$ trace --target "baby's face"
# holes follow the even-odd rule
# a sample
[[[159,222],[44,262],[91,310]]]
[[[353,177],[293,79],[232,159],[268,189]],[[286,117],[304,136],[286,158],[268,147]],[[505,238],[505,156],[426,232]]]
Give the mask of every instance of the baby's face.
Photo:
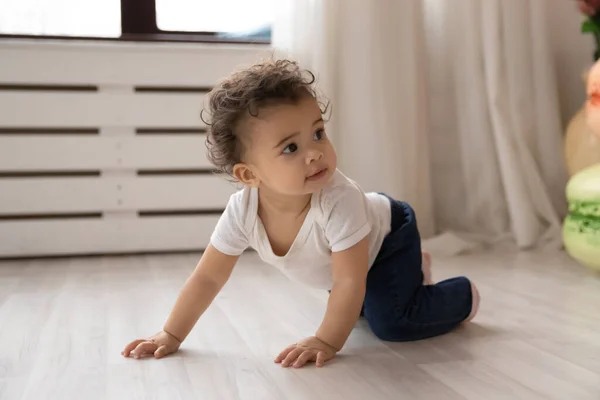
[[[263,186],[277,193],[288,195],[302,195],[316,192],[324,187],[335,171],[337,164],[336,153],[326,134],[321,112],[316,100],[310,96],[306,96],[295,104],[280,105],[261,110],[257,118],[252,118],[250,125],[250,134],[249,147],[246,153],[247,163],[259,181],[259,187]]]

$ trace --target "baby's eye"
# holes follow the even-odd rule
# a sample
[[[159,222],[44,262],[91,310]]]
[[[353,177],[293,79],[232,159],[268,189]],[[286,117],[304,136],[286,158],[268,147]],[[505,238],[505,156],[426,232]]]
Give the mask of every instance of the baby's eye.
[[[314,140],[319,141],[323,139],[324,134],[324,130],[322,129],[318,129],[315,133],[313,137]]]
[[[283,153],[293,153],[297,151],[298,150],[298,146],[294,143],[292,143],[290,144],[284,148]]]

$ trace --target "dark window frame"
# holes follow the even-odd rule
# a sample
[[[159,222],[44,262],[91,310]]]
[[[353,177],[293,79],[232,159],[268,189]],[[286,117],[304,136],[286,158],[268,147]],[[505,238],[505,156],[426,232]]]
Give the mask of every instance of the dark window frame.
[[[158,28],[156,17],[156,0],[120,0],[121,20],[121,37],[104,37],[74,36],[50,35],[8,34],[0,33],[0,39],[5,38],[63,40],[119,41],[138,42],[185,42],[208,43],[253,44],[270,44],[271,40],[221,37],[218,32],[163,31]]]

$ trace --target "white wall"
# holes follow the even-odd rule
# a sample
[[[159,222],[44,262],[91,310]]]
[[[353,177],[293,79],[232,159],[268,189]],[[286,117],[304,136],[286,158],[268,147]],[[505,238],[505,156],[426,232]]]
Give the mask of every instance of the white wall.
[[[13,40],[0,40],[0,257],[8,257],[183,250],[198,250],[206,247],[214,225],[235,188],[224,180],[210,175],[211,167],[205,155],[205,126],[199,117],[206,91],[218,80],[240,66],[250,64],[269,54],[267,46],[240,45],[140,43]]]
[[[549,27],[551,40],[557,67],[557,75],[561,105],[561,115],[564,126],[582,105],[585,99],[585,89],[582,79],[582,73],[593,64],[594,43],[590,35],[580,33],[580,27],[582,18],[573,1],[561,0],[546,0],[550,6],[547,8],[549,15]]]

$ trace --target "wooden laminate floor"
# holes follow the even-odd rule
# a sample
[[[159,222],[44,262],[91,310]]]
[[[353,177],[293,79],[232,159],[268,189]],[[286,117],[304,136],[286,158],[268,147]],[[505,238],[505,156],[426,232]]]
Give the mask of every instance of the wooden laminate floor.
[[[327,294],[295,285],[274,269],[262,264],[254,253],[243,257],[233,276],[177,354],[162,360],[122,358],[120,352],[127,341],[156,332],[162,325],[179,290],[199,258],[199,254],[16,261],[0,261],[0,400],[32,399],[368,399],[550,399],[571,400],[600,399],[600,278],[569,260],[564,254],[474,255],[434,261],[434,276],[437,280],[463,273],[477,281],[482,297],[480,313],[473,323],[445,336],[414,343],[383,343],[374,337],[361,319],[344,350],[325,368],[284,369],[271,361],[281,349],[301,338],[313,334],[323,315]]]

